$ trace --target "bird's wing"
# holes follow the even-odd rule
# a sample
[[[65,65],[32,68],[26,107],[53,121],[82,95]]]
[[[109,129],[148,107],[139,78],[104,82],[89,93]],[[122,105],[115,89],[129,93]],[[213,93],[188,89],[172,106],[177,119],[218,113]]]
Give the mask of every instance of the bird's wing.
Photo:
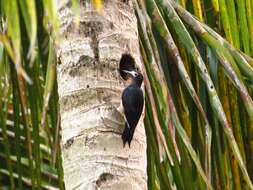
[[[142,90],[140,88],[136,87],[129,86],[123,91],[122,98],[122,102],[124,110],[125,115],[128,122],[130,126],[135,125],[137,125],[138,122],[142,112],[144,101]]]

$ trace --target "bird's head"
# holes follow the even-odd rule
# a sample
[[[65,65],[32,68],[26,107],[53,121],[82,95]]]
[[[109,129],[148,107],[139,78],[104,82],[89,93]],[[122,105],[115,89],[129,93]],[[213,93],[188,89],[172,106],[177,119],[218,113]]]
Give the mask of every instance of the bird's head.
[[[138,72],[133,70],[132,71],[124,70],[120,70],[122,71],[129,75],[133,80],[133,82],[134,82],[140,87],[143,81],[143,75],[142,74]]]

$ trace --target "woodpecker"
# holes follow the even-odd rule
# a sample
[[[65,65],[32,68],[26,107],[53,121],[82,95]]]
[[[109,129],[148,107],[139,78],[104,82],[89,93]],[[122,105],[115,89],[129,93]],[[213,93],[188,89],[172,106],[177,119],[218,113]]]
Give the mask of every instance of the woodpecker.
[[[143,77],[141,73],[135,71],[121,70],[122,71],[128,74],[131,80],[131,81],[130,85],[125,88],[122,94],[122,103],[124,111],[125,119],[125,127],[122,136],[123,144],[124,148],[127,141],[130,148],[130,146],[134,132],[139,120],[142,113],[144,102],[144,98],[143,93],[141,89],[141,85],[143,81]]]

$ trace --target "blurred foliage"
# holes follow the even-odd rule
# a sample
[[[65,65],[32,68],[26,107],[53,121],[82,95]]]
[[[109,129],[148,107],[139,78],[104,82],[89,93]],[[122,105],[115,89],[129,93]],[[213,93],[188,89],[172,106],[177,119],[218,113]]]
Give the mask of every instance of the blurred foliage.
[[[20,1],[16,0],[4,0],[0,2],[0,93],[0,180],[0,187],[12,189],[43,189],[64,188],[63,177],[59,144],[59,124],[58,103],[57,84],[55,84],[56,60],[53,44],[51,37],[57,29],[56,7],[51,0],[45,0],[41,1],[29,0]]]
[[[253,189],[253,103],[252,99],[253,69],[253,35],[253,0],[180,0],[176,1],[168,0],[132,0],[138,21],[140,45],[144,66],[144,73],[146,96],[146,110],[145,123],[148,145],[147,151],[148,159],[148,186],[150,190],[160,189],[197,190],[206,189],[232,189],[239,190]],[[56,80],[56,56],[53,48],[58,29],[55,0],[26,0],[22,1],[14,0],[1,0],[0,6],[0,187],[14,189],[52,189],[57,188],[64,189],[59,142],[60,138],[60,129],[57,87]],[[92,0],[93,5],[99,12],[103,12],[103,2],[99,0]],[[78,13],[79,7],[77,0],[72,0],[73,9]]]
[[[149,161],[148,161],[149,189],[156,189],[202,189],[253,189],[252,183],[253,175],[253,148],[252,144],[253,126],[252,78],[253,74],[252,61],[253,50],[250,44],[253,38],[250,24],[253,18],[252,11],[252,1],[216,0],[198,0],[186,1],[182,0],[177,2],[170,0],[135,0],[134,4],[138,21],[141,49],[145,67],[146,97],[146,112],[145,123],[148,141],[153,143],[148,148]]]

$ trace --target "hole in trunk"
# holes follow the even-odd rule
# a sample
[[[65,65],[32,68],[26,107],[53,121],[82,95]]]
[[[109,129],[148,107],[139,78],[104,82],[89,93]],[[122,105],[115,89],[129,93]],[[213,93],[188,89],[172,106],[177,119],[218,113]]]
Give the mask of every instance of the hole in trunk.
[[[114,177],[112,174],[108,173],[103,173],[98,177],[100,178],[96,181],[96,185],[99,187],[104,183],[108,182],[108,181],[113,179]]]
[[[125,80],[129,79],[128,78],[128,75],[124,72],[121,70],[127,70],[129,71],[136,70],[135,65],[135,61],[133,57],[129,54],[123,54],[120,61],[119,66],[119,72],[121,77]]]

